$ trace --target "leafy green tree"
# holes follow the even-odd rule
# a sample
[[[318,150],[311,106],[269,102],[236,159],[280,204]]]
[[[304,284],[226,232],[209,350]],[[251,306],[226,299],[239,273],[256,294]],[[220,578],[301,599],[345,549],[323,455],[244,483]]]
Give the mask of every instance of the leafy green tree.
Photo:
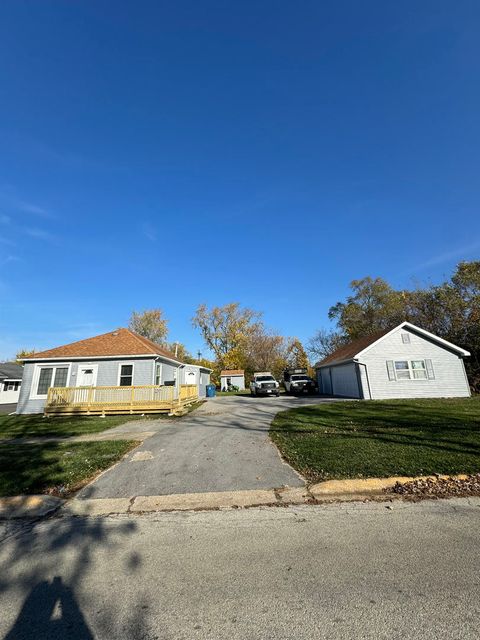
[[[188,364],[192,364],[197,363],[195,359],[187,349],[185,345],[177,341],[178,342],[171,342],[165,344],[165,348],[171,352],[177,359],[184,363]]]
[[[418,291],[412,294],[412,308],[411,313],[412,321],[426,329],[470,351],[471,356],[465,360],[465,364],[471,385],[476,391],[480,390],[480,261],[460,262],[450,280],[439,285],[431,286],[426,289]]]
[[[310,365],[307,354],[302,344],[298,338],[292,338],[288,341],[286,353],[287,366],[291,368],[299,368],[308,369]]]
[[[349,284],[353,293],[347,297],[346,302],[338,302],[330,308],[328,315],[331,320],[335,320],[340,332],[351,340],[389,328],[406,319],[408,304],[406,292],[394,290],[384,279],[366,277],[359,280],[354,280]]]
[[[332,332],[319,330],[308,344],[310,354],[321,359],[346,342],[385,329],[392,328],[403,320],[407,320],[439,336],[468,350],[472,354],[465,362],[470,383],[474,390],[480,391],[480,261],[460,262],[450,279],[438,285],[420,286],[410,291],[393,289],[384,279],[368,277],[351,282],[352,294],[329,309],[329,318],[336,321],[338,329]]]
[[[36,352],[37,351],[34,348],[30,349],[21,349],[16,355],[15,359],[17,363],[21,363],[26,358],[32,357]]]
[[[168,322],[165,318],[162,310],[158,308],[139,312],[133,311],[129,323],[129,328],[133,331],[144,337],[145,337],[158,344],[164,344],[168,333]]]
[[[214,307],[210,309],[204,304],[199,306],[192,321],[194,327],[199,329],[207,346],[213,353],[219,366],[226,369],[245,368],[248,348],[248,342],[251,337],[258,329],[262,314],[248,308],[242,308],[239,303],[229,303],[223,306]]]

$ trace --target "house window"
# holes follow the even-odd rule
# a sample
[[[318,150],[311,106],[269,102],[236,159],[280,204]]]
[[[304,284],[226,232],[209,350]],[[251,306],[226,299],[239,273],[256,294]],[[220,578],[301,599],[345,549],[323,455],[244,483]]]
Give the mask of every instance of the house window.
[[[64,365],[62,366],[57,366],[39,367],[36,389],[36,393],[37,397],[41,397],[46,396],[50,387],[66,387],[67,385],[68,372],[69,367]]]
[[[18,390],[20,386],[20,382],[16,381],[4,381],[3,391],[16,391]]]
[[[133,380],[133,364],[124,364],[120,366],[119,386],[132,386]]]
[[[401,361],[395,361],[395,369],[396,379],[399,380],[408,379],[406,380],[415,379],[426,379],[427,377],[425,362],[424,360],[420,360],[410,361],[403,360]]]
[[[410,342],[410,334],[406,333],[402,333],[402,342],[405,344],[409,344]]]
[[[160,384],[161,386],[161,364],[157,363],[155,369],[155,385],[159,386]]]
[[[67,382],[68,371],[68,367],[63,367],[61,368],[56,368],[55,372],[54,383],[53,387],[65,387]]]

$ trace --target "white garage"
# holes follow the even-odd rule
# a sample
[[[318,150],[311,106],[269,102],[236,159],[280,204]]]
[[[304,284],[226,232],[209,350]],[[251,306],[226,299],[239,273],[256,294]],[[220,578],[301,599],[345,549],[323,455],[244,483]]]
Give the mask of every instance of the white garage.
[[[440,397],[464,397],[470,395],[470,388],[463,360],[470,355],[468,351],[408,322],[404,322],[393,329],[370,335],[343,346],[316,365],[317,379],[320,393],[334,396],[365,399],[374,399]]]

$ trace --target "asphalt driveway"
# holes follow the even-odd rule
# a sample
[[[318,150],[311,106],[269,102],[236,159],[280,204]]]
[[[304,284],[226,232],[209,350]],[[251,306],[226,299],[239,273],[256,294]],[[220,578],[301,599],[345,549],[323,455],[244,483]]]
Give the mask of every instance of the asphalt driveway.
[[[15,403],[11,403],[9,404],[0,404],[0,414],[7,414],[7,415],[15,412],[16,410],[17,404]]]
[[[78,498],[108,498],[278,488],[286,486],[297,487],[304,485],[304,480],[286,463],[282,460],[276,448],[269,439],[268,430],[274,415],[279,411],[298,406],[332,401],[324,398],[295,398],[287,396],[260,398],[252,398],[248,396],[219,397],[210,400],[191,415],[177,421],[153,420],[128,424],[131,432],[133,425],[140,430],[157,432],[125,459],[103,474],[79,493]]]

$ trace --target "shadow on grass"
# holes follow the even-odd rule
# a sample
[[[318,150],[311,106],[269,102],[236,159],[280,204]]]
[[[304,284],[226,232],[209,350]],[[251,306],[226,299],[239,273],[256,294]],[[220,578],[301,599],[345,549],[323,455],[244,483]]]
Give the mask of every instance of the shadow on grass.
[[[310,479],[319,479],[376,475],[418,475],[426,473],[450,473],[473,472],[480,470],[480,398],[358,402],[344,404],[327,404],[300,408],[278,414],[271,428],[271,436],[287,460]]]
[[[111,466],[137,444],[131,441],[109,441],[73,443],[17,444],[0,444],[0,495],[6,496],[11,495],[42,493],[46,492],[65,497],[99,472]]]

